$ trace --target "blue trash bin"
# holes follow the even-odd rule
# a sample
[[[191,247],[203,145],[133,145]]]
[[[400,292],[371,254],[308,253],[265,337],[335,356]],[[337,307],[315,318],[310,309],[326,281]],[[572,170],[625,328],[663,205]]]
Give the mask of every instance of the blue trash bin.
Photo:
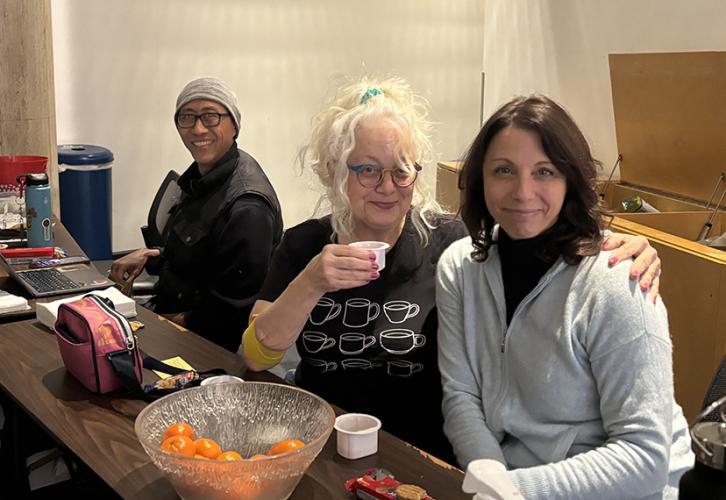
[[[111,151],[102,147],[90,145],[59,145],[58,151],[61,221],[91,260],[112,260],[112,169],[113,155]]]

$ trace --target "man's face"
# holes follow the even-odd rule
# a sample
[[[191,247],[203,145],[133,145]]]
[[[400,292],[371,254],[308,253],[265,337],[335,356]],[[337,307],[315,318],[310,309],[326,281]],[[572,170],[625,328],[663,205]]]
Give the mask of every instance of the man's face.
[[[176,116],[187,115],[199,116],[191,128],[181,128],[177,121],[177,129],[182,140],[196,162],[202,175],[208,172],[212,167],[229,149],[234,141],[236,129],[232,118],[225,107],[215,101],[203,99],[198,99],[185,104]],[[205,126],[201,118],[206,113],[216,113],[221,114],[219,124],[215,126]]]

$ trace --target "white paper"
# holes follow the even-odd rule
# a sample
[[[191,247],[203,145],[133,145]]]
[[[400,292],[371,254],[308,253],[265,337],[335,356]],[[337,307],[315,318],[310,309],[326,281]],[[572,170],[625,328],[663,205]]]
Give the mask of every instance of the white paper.
[[[123,294],[113,286],[103,290],[97,290],[45,303],[36,303],[36,311],[37,319],[44,325],[53,331],[57,316],[59,306],[63,303],[70,302],[81,298],[89,293],[110,299],[113,303],[116,311],[128,319],[137,316],[135,300]]]
[[[20,311],[31,309],[27,300],[23,297],[11,294],[5,291],[0,290],[0,313],[4,313]]]

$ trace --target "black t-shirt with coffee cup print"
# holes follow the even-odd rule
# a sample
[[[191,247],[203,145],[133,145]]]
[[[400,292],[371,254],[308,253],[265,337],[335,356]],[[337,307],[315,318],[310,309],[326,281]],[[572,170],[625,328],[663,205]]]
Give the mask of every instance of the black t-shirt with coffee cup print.
[[[463,224],[452,217],[441,218],[429,236],[429,244],[423,248],[409,216],[399,239],[386,255],[386,264],[379,278],[362,287],[325,294],[312,311],[297,341],[301,362],[296,371],[296,383],[348,411],[372,414],[381,419],[384,429],[426,451],[453,463],[453,453],[443,433],[441,380],[438,369],[436,333],[438,325],[435,304],[435,270],[440,255],[447,246],[466,234]],[[307,221],[286,231],[274,255],[269,272],[259,298],[272,302],[321,250],[331,242],[330,216]]]

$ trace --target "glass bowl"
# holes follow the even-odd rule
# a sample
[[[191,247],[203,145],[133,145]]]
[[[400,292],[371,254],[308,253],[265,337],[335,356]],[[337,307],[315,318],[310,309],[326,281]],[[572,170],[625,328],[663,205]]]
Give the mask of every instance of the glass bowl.
[[[154,464],[166,474],[178,494],[185,499],[263,499],[268,500],[285,499],[290,496],[305,472],[325,444],[333,428],[335,417],[332,407],[318,396],[292,386],[258,382],[209,385],[181,390],[153,402],[141,411],[135,422],[136,435]],[[162,450],[160,446],[164,430],[173,422],[188,422],[195,428],[197,438],[204,437],[214,439],[224,451],[237,451],[243,458],[265,453],[274,444],[287,439],[298,439],[305,443],[304,447],[291,451],[254,460],[222,461],[187,457]]]

